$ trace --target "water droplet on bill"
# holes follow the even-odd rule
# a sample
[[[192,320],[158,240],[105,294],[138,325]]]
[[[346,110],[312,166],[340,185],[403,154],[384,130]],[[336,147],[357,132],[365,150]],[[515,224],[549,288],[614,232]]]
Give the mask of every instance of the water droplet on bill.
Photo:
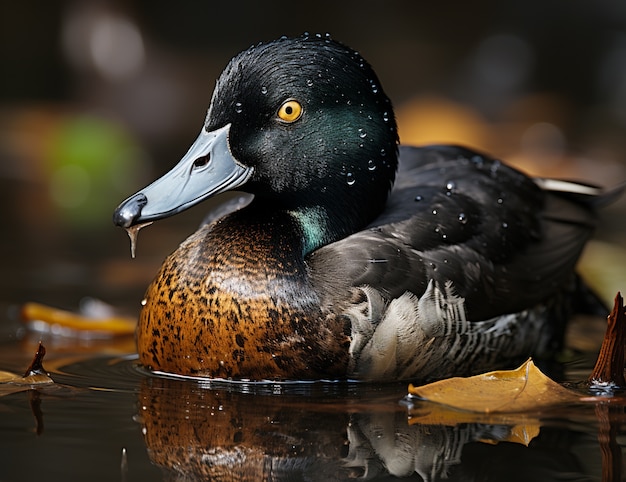
[[[139,230],[152,224],[154,222],[150,221],[145,223],[135,225],[124,229],[125,229],[130,239],[131,247],[130,245],[131,253],[131,257],[135,259],[136,251],[136,247],[138,235]]]

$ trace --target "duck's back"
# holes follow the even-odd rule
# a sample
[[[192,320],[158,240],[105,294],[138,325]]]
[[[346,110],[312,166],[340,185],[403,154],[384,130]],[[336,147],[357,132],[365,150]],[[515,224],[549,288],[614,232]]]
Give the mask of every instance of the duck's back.
[[[353,326],[352,349],[357,375],[366,378],[379,378],[398,370],[398,365],[405,365],[409,377],[420,371],[428,378],[473,371],[498,363],[487,354],[497,351],[502,359],[522,357],[549,351],[558,343],[576,280],[574,266],[594,226],[594,213],[585,197],[545,191],[533,180],[512,168],[469,150],[452,146],[434,146],[425,148],[401,148],[397,179],[384,213],[367,229],[316,251],[308,259],[313,283],[321,298],[324,309],[342,313],[350,318]],[[449,359],[437,361],[437,352],[454,350],[455,345],[464,347],[457,360],[466,368],[448,365]],[[430,343],[428,360],[418,360],[421,350],[412,351],[411,347],[424,347]],[[437,369],[416,369],[415,364],[439,365]],[[511,344],[510,348],[502,350],[502,344]]]

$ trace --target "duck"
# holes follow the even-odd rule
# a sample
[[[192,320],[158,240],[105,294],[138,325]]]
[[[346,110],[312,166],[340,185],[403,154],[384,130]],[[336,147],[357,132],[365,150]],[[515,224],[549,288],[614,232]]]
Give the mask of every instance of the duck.
[[[305,35],[262,42],[234,56],[217,80],[200,134],[182,159],[168,173],[123,201],[113,213],[114,224],[129,231],[176,214],[224,192],[240,192],[245,197],[223,203],[219,214],[202,225],[167,258],[145,293],[135,334],[140,364],[153,371],[191,377],[251,381],[345,380],[371,381],[428,380],[467,375],[511,365],[530,356],[549,358],[562,346],[564,326],[583,298],[595,309],[604,309],[575,272],[576,263],[596,224],[597,210],[612,195],[593,185],[561,180],[532,178],[489,155],[457,145],[401,146],[392,105],[371,65],[356,51],[325,35]]]

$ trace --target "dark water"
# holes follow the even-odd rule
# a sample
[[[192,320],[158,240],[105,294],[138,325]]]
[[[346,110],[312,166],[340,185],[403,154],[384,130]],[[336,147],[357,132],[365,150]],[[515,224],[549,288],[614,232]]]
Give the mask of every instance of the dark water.
[[[620,480],[624,414],[624,407],[600,404],[565,407],[541,413],[486,417],[475,422],[426,424],[412,423],[411,410],[402,400],[407,390],[406,384],[375,385],[351,383],[238,384],[168,378],[146,373],[137,363],[134,354],[100,356],[91,354],[53,357],[45,364],[56,384],[0,397],[0,481],[58,480],[123,481],[169,480],[395,480],[506,481]],[[17,371],[25,350],[14,343],[2,345],[0,367]],[[512,431],[531,433],[528,446],[510,441]],[[588,360],[581,359],[570,365],[570,376],[578,378]],[[429,411],[429,406],[416,402],[415,413]],[[609,475],[609,464],[616,464],[613,476]]]

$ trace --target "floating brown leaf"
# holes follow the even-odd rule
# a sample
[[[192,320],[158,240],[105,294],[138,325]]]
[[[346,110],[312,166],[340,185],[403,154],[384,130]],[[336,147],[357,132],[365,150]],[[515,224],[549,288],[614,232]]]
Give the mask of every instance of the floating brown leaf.
[[[561,386],[542,373],[530,359],[516,370],[504,371],[494,371],[467,378],[454,378],[443,380],[419,387],[409,385],[409,393],[420,398],[465,411],[487,413],[498,413],[530,411],[557,404],[581,402],[580,395]]]

